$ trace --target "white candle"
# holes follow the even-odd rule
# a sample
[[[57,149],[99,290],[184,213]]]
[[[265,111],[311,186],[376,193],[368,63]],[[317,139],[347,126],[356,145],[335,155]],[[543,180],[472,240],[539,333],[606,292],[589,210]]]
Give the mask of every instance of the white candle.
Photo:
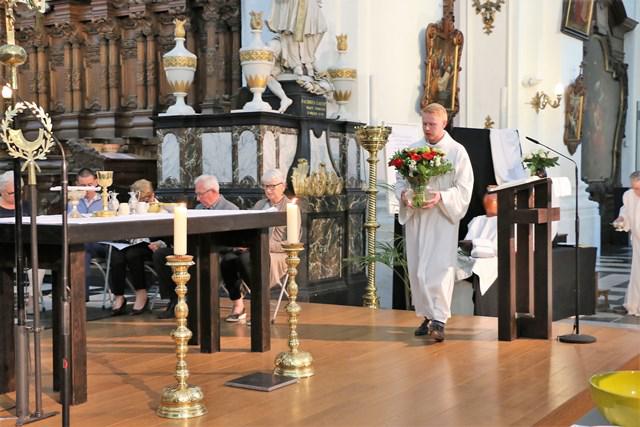
[[[187,208],[183,205],[179,205],[174,208],[174,255],[187,255]]]
[[[297,205],[294,200],[293,202],[287,203],[286,211],[287,217],[287,239],[288,243],[299,243],[300,213]]]

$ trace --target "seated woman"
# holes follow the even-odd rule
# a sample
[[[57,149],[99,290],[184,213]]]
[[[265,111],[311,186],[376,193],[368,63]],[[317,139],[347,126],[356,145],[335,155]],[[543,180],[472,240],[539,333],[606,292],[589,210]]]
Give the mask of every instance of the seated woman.
[[[165,243],[161,241],[150,242],[148,238],[137,238],[129,241],[124,244],[115,242],[111,244],[112,248],[110,267],[111,275],[111,290],[115,297],[112,308],[112,316],[124,315],[128,309],[124,295],[127,271],[128,269],[132,284],[136,292],[136,297],[131,315],[139,315],[146,311],[149,305],[149,301],[146,288],[145,273],[145,261],[151,261],[153,252],[162,247],[166,247]],[[138,201],[149,203],[157,202],[151,182],[142,178],[132,184],[131,190],[139,194]]]
[[[0,217],[13,217],[15,213],[14,181],[14,176],[12,171],[8,171],[0,175]]]
[[[251,273],[250,254],[246,248],[236,248],[231,252],[225,254],[221,260],[221,273],[233,305],[232,313],[224,319],[228,322],[237,322],[247,317],[241,292],[241,285],[243,281],[251,288],[253,284]],[[261,180],[266,198],[258,201],[252,209],[257,210],[273,209],[284,212],[289,199],[284,195],[286,188],[286,178],[277,168],[265,172]],[[271,286],[276,284],[286,272],[287,268],[285,260],[286,256],[281,244],[286,241],[286,226],[279,226],[270,228],[269,248],[270,252],[270,282]]]

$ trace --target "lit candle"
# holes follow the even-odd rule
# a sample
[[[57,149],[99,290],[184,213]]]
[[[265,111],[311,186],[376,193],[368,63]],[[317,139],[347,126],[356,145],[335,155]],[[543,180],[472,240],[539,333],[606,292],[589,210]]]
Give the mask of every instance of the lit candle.
[[[287,216],[287,239],[288,243],[298,243],[299,241],[300,215],[298,207],[295,200],[287,204],[286,210]]]
[[[174,208],[174,255],[186,255],[187,251],[187,208],[183,205],[179,205]]]

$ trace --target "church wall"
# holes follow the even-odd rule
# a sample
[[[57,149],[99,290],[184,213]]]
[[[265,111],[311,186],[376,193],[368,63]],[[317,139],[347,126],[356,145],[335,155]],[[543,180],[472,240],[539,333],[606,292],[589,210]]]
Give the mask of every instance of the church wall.
[[[558,0],[508,1],[495,16],[494,27],[491,34],[484,34],[482,18],[477,15],[471,1],[457,0],[455,4],[456,27],[463,32],[465,39],[461,63],[460,86],[460,110],[453,125],[469,127],[484,127],[486,117],[490,115],[495,127],[517,128],[522,136],[523,153],[539,148],[523,139],[525,135],[536,138],[564,154],[570,155],[563,142],[564,124],[564,99],[558,109],[548,107],[537,114],[529,103],[538,90],[554,96],[555,86],[560,82],[565,89],[579,74],[583,55],[583,42],[561,32],[562,6]],[[370,123],[405,124],[419,127],[418,103],[423,90],[425,53],[424,30],[429,23],[436,22],[442,17],[442,1],[405,0],[401,2],[390,2],[386,0],[323,0],[323,9],[329,29],[318,51],[317,65],[324,70],[336,61],[335,33],[349,34],[349,59],[358,70],[357,88],[348,109],[353,120]],[[625,42],[626,62],[629,66],[629,111],[622,157],[623,184],[628,184],[627,176],[640,162],[640,151],[636,148],[638,136],[638,103],[640,99],[640,54],[640,30],[627,34]],[[599,246],[600,222],[597,203],[589,201],[585,183],[579,182],[579,195],[582,244]],[[575,195],[560,198],[561,216],[559,231],[574,239]],[[549,170],[550,176],[567,176],[575,186],[573,164],[560,158],[560,166]],[[249,8],[260,8],[268,18],[271,0],[243,0],[243,21]],[[624,0],[628,15],[636,20],[640,10],[640,0]],[[572,157],[579,165],[581,161],[581,147]],[[272,36],[266,30],[265,41]],[[534,84],[527,83],[531,78]]]

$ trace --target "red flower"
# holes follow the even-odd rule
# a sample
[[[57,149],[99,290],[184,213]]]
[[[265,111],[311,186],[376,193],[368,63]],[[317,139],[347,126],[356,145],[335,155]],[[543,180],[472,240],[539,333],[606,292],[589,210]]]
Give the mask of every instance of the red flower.
[[[433,152],[425,152],[422,154],[422,158],[426,160],[431,160],[437,155]]]
[[[389,163],[389,165],[399,169],[400,168],[404,165],[404,161],[400,158],[393,158]]]
[[[410,158],[415,161],[417,161],[421,160],[422,155],[415,153],[409,153]]]

